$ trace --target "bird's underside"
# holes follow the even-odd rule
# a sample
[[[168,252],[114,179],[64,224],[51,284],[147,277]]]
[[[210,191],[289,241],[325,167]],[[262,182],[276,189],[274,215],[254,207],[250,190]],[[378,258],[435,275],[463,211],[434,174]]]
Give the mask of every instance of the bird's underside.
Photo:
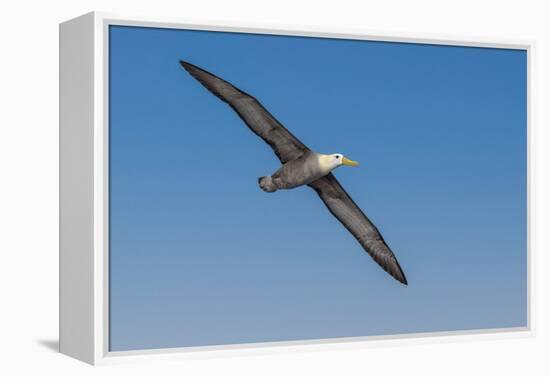
[[[181,65],[197,80],[212,93],[225,102],[238,114],[252,132],[264,140],[273,150],[283,165],[289,162],[305,157],[313,152],[308,148],[279,122],[253,97],[247,94],[220,78],[196,66],[180,60]],[[331,172],[311,182],[305,182],[317,193],[328,209],[356,239],[367,253],[386,271],[397,280],[403,284],[407,284],[406,278],[395,256],[377,229],[346,192]],[[263,177],[259,179],[260,187],[262,182]]]
[[[273,192],[282,189],[290,189],[309,184],[326,175],[329,171],[325,171],[318,165],[318,154],[311,151],[307,151],[298,158],[285,163],[271,176],[259,178],[259,185],[261,189],[267,192]]]

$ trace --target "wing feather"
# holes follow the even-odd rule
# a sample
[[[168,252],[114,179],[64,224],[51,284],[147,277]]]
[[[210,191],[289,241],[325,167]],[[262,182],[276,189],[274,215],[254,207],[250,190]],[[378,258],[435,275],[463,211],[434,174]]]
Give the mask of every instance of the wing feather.
[[[179,62],[187,72],[188,72],[212,93],[232,107],[246,124],[250,130],[263,139],[273,150],[281,162],[281,164],[300,157],[309,150],[306,146],[270,114],[257,99],[250,95],[245,93],[226,81],[194,65],[184,61]]]
[[[309,184],[317,193],[330,211],[357,240],[368,254],[387,272],[393,277],[400,282],[407,285],[407,280],[394,254],[386,243],[378,230],[355,203],[339,183],[332,173],[315,181]]]

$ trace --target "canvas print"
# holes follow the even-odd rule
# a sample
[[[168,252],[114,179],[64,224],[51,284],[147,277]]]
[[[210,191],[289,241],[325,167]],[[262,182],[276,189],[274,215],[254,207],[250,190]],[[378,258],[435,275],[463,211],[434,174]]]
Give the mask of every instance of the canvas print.
[[[255,343],[340,339],[470,330],[503,330],[527,327],[527,59],[525,50],[471,47],[122,26],[109,27],[109,351],[119,351]]]

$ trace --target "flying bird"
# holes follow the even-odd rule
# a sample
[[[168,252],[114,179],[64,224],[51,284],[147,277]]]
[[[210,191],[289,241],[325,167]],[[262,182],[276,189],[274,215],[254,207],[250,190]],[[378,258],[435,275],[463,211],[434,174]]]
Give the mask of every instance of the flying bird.
[[[308,185],[316,192],[329,210],[356,239],[366,252],[386,271],[397,280],[406,285],[407,280],[395,256],[377,229],[347,193],[331,172],[341,166],[358,166],[357,162],[351,160],[339,153],[333,154],[323,154],[315,152],[307,147],[268,112],[256,98],[242,91],[226,81],[207,71],[185,61],[180,61],[181,66],[212,93],[230,106],[239,116],[253,133],[260,137],[272,148],[282,165],[276,172],[269,176],[259,177],[258,182],[261,189],[268,192]]]

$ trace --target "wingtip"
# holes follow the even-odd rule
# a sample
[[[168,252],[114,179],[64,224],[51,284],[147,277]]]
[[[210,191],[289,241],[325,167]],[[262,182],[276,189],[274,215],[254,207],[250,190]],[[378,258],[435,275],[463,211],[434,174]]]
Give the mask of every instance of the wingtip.
[[[399,274],[396,276],[394,276],[395,279],[404,285],[408,286],[406,285],[408,285],[407,277],[406,279],[405,275],[399,265]]]
[[[408,282],[405,276],[404,275],[394,274],[390,273],[391,276],[398,282],[406,286],[408,286]]]
[[[404,285],[408,285],[408,282],[406,277],[397,259],[393,258],[393,263],[389,264],[384,264],[377,262],[387,273],[397,281]]]
[[[197,79],[202,82],[203,79],[200,78],[200,76],[205,75],[209,75],[215,78],[218,78],[215,75],[195,65],[184,60],[180,60],[179,62],[182,67],[190,74]]]
[[[180,65],[187,70],[190,66],[191,68],[191,64],[183,60],[179,60]]]
[[[187,71],[190,73],[196,72],[199,71],[204,71],[204,70],[195,65],[184,60],[180,60],[179,62],[182,67]]]

